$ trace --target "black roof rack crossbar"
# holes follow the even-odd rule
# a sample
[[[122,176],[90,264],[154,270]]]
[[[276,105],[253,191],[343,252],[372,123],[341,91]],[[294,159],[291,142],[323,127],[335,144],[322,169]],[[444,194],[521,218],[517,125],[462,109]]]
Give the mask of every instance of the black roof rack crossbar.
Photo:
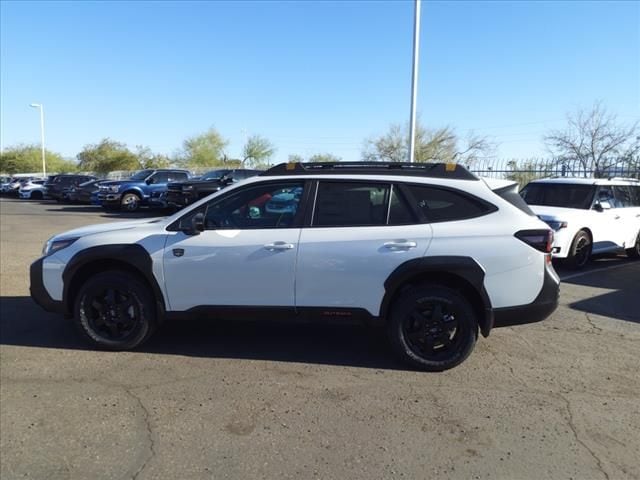
[[[478,178],[463,166],[455,163],[417,163],[395,162],[327,162],[305,163],[294,162],[292,163],[282,163],[274,166],[262,173],[261,176],[303,175],[358,174],[364,175],[371,174],[381,174],[405,176],[414,176],[463,180],[478,180]]]

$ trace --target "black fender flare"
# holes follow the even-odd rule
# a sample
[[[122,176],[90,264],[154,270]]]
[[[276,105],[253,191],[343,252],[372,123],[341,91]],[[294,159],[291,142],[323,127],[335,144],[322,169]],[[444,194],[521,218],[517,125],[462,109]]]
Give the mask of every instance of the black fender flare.
[[[413,259],[398,266],[389,276],[384,283],[385,293],[381,304],[380,313],[381,318],[387,318],[392,301],[401,288],[413,279],[428,276],[429,273],[443,273],[460,278],[472,287],[480,300],[483,314],[479,317],[479,326],[481,332],[486,338],[493,326],[494,320],[493,310],[490,299],[484,285],[485,271],[472,257],[460,256],[432,256]]]
[[[159,316],[164,317],[165,308],[164,295],[153,273],[151,256],[145,248],[138,244],[110,244],[91,247],[80,251],[73,256],[67,264],[62,274],[63,282],[63,302],[67,307],[68,313],[72,312],[73,306],[69,304],[70,297],[74,292],[70,291],[75,275],[86,265],[98,262],[103,265],[111,261],[126,265],[144,278],[152,288],[152,292],[156,300]]]

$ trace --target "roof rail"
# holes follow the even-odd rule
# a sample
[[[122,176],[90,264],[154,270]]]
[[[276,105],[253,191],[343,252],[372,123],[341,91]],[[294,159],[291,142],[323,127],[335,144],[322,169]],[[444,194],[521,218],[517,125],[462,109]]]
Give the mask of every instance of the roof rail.
[[[353,174],[367,175],[372,174],[378,174],[440,178],[446,178],[460,180],[480,180],[463,166],[455,163],[417,163],[395,162],[314,162],[307,163],[291,162],[278,164],[262,173],[260,176],[312,175]]]
[[[619,180],[625,181],[640,182],[640,179],[635,178],[631,177],[617,177],[613,176],[615,177],[609,177],[606,179],[616,181],[621,181]]]

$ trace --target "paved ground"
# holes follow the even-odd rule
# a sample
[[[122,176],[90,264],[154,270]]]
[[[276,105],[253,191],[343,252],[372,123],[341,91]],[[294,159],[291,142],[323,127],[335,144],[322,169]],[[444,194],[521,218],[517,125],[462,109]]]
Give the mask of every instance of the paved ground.
[[[563,271],[562,306],[551,318],[541,324],[496,330],[486,339],[482,339],[468,361],[454,370],[435,375],[408,371],[391,358],[382,337],[361,327],[315,326],[195,321],[167,324],[141,352],[111,353],[87,351],[69,322],[41,310],[28,298],[28,267],[50,235],[76,226],[121,218],[90,207],[65,207],[51,203],[1,200],[0,205],[0,311],[0,478],[7,479],[170,478],[318,478],[611,479],[640,478],[640,374],[640,264],[617,258],[595,261],[588,273],[573,276]]]

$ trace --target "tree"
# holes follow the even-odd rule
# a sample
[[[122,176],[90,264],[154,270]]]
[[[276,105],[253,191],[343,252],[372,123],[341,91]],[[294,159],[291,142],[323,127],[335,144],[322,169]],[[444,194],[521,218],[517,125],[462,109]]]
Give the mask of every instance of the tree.
[[[453,128],[447,127],[436,129],[427,129],[418,122],[416,130],[415,162],[421,162],[442,161],[463,163],[469,166],[481,156],[489,154],[494,149],[488,138],[471,133],[462,143]],[[398,124],[392,124],[386,133],[378,137],[373,137],[366,140],[362,154],[362,160],[369,161],[406,162],[409,158],[409,129]]]
[[[552,175],[552,165],[545,161],[541,161],[534,159],[529,159],[522,161],[512,160],[507,162],[508,172],[505,176],[506,179],[518,182],[520,187],[523,187],[531,181],[540,178],[548,177]]]
[[[618,123],[616,115],[609,113],[601,102],[596,102],[590,110],[581,109],[573,113],[567,114],[567,128],[552,131],[544,137],[544,141],[551,154],[560,162],[575,161],[579,162],[586,177],[591,171],[596,178],[606,174],[608,169],[621,164],[631,166],[640,153],[640,131],[638,122],[628,125]]]
[[[339,162],[343,159],[342,158],[330,153],[318,153],[311,156],[308,161],[311,162],[315,163],[328,162]]]
[[[90,145],[86,145],[81,152],[77,155],[80,169],[84,171],[92,171],[101,174],[106,174],[113,171],[126,170],[136,170],[140,168],[140,164],[136,155],[127,148],[125,144],[106,138],[96,144]]]
[[[153,153],[149,147],[136,146],[136,155],[140,169],[161,168],[165,168],[170,167],[172,162],[168,156],[161,154]]]
[[[42,155],[40,145],[25,145],[19,144],[5,149],[0,154],[0,172],[11,174],[18,173],[36,173],[42,171]],[[47,150],[45,152],[46,168],[47,172],[64,173],[73,172],[77,170],[78,166],[75,162],[63,158],[60,154]]]
[[[189,168],[214,167],[224,164],[227,159],[224,151],[228,144],[228,140],[222,137],[220,133],[212,127],[205,132],[186,139],[183,144],[183,151],[179,159],[180,163]]]
[[[261,167],[268,163],[268,160],[272,157],[276,150],[273,144],[267,139],[258,135],[253,135],[248,138],[242,150],[242,166],[250,165],[254,167]]]
[[[290,154],[288,157],[288,163],[300,163],[304,162],[304,158],[301,155],[297,154]]]

